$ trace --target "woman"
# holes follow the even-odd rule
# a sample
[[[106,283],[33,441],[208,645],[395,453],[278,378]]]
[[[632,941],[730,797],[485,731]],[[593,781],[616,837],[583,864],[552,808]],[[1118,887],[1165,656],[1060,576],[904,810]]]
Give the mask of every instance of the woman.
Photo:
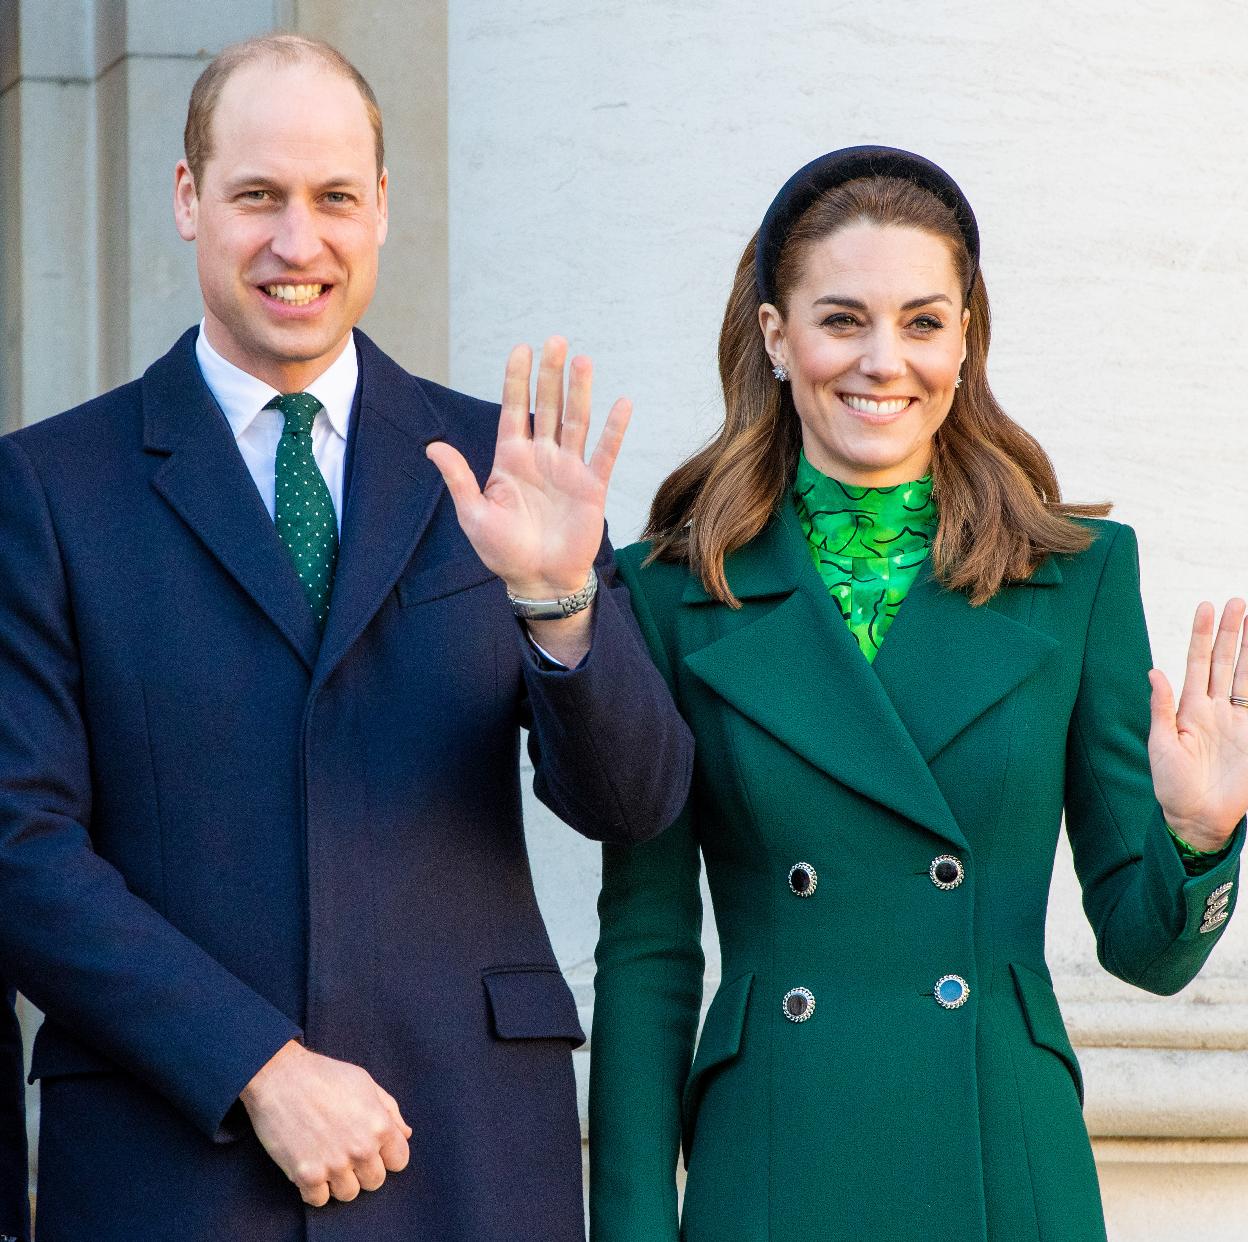
[[[658,491],[644,543],[619,558],[649,645],[698,741],[695,784],[683,817],[653,844],[605,851],[591,1089],[593,1242],[783,1242],[798,1238],[946,1242],[1104,1242],[1096,1174],[1081,1111],[1082,1082],[1043,960],[1046,901],[1062,811],[1103,965],[1151,992],[1173,993],[1197,974],[1232,910],[1248,788],[1248,656],[1235,654],[1245,605],[1232,600],[1213,639],[1213,609],[1199,608],[1182,703],[1150,665],[1132,531],[1061,502],[1049,458],[995,403],[985,378],[990,320],[973,211],[949,176],[917,155],[861,147],[816,159],[783,187],[740,263],[719,342],[727,421],[713,443],[679,468]],[[693,1056],[701,993],[699,852],[705,859],[722,950],[722,978]],[[682,1140],[689,1175],[679,1229],[674,1168]]]

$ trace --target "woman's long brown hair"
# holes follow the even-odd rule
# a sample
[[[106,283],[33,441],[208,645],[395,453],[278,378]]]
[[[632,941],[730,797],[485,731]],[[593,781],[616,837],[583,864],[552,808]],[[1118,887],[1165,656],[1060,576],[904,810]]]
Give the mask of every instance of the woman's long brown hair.
[[[932,551],[934,575],[946,588],[964,591],[975,606],[985,603],[1008,581],[1027,579],[1047,555],[1076,553],[1090,545],[1091,533],[1071,518],[1106,515],[1110,506],[1063,504],[1052,462],[1036,440],[1007,416],[989,389],[986,367],[990,338],[990,310],[982,273],[975,273],[967,297],[970,315],[961,385],[933,441],[932,476],[940,516]],[[719,337],[719,369],[727,414],[714,440],[678,467],[658,488],[643,536],[652,541],[652,558],[687,563],[715,599],[739,607],[724,574],[724,557],[759,534],[791,488],[801,443],[801,426],[786,385],[774,381],[758,318],[760,303],[755,281],[755,241],[752,237],[739,263]],[[965,242],[951,210],[930,192],[899,178],[871,177],[848,182],[825,192],[799,219],[786,240],[776,271],[777,305],[783,316],[810,246],[855,221],[918,228],[946,240],[964,290],[972,267]]]

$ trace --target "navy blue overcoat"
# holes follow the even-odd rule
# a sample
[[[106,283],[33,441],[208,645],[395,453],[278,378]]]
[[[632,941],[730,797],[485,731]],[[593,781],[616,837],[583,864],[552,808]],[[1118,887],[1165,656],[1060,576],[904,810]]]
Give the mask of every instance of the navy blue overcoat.
[[[692,743],[642,642],[604,539],[591,654],[574,672],[538,666],[496,580],[468,545],[425,445],[446,438],[486,477],[492,457],[498,408],[408,375],[357,332],[360,365],[350,486],[332,608],[323,640],[251,478],[195,364],[193,329],[137,382],[0,440],[0,970],[49,1016],[35,1043],[33,1076],[42,1079],[39,1242],[246,1239],[250,1242],[578,1242],[583,1237],[579,1132],[570,1050],[584,1038],[535,901],[521,826],[520,727],[528,727],[538,795],[583,835],[621,843],[651,837],[676,817],[687,793]],[[355,1202],[310,1210],[260,1147],[236,1098],[256,1070],[290,1038],[364,1067],[396,1097],[413,1130],[411,1167]]]

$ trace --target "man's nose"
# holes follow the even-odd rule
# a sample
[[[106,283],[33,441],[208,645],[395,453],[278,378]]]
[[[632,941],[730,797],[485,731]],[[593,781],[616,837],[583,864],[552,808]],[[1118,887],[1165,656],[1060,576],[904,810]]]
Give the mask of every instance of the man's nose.
[[[269,248],[282,262],[292,267],[304,267],[309,265],[320,255],[322,244],[314,213],[304,204],[293,200],[285,206],[277,222]]]
[[[884,380],[900,378],[906,373],[906,366],[900,341],[894,331],[883,326],[870,335],[859,363],[863,374],[873,379]]]

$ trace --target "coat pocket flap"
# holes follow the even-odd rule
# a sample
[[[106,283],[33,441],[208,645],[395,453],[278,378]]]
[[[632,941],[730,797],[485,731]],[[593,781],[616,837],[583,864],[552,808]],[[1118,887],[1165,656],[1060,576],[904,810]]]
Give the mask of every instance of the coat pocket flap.
[[[739,1055],[753,977],[751,972],[719,987],[709,1007],[698,1042],[696,1052],[682,1096],[682,1125],[686,1164],[688,1159],[697,1107],[711,1071],[731,1061]]]
[[[531,1039],[542,1038],[565,1039],[576,1045],[584,1043],[586,1037],[580,1024],[574,998],[561,973],[556,968],[501,968],[484,972],[483,977],[494,1034],[501,1039]]]
[[[1033,1042],[1057,1055],[1066,1065],[1071,1075],[1081,1104],[1084,1099],[1084,1087],[1081,1069],[1064,1024],[1056,997],[1050,983],[1043,975],[1023,965],[1011,963],[1010,968],[1016,990]]]
[[[32,1051],[29,1081],[75,1075],[115,1073],[119,1071],[115,1063],[84,1045],[46,1019],[37,1033]]]
[[[446,597],[496,579],[494,575],[475,555],[409,571],[395,584],[399,602],[404,608]]]

